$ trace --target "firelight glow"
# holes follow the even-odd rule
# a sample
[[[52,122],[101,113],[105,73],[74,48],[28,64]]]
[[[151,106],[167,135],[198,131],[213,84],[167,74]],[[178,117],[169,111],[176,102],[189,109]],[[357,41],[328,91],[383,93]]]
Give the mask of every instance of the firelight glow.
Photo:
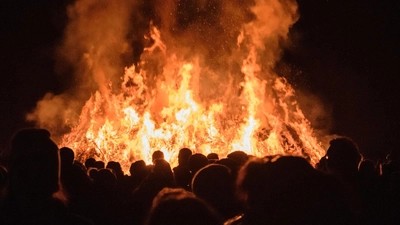
[[[325,152],[296,100],[295,91],[287,81],[274,72],[274,65],[279,59],[281,51],[281,42],[286,41],[290,26],[297,20],[297,5],[294,1],[256,0],[254,4],[248,6],[248,11],[252,14],[247,21],[243,15],[236,15],[235,5],[229,1],[221,1],[220,5],[199,5],[196,12],[210,13],[210,17],[185,26],[179,34],[173,26],[178,20],[170,18],[179,9],[170,2],[156,7],[164,7],[161,14],[162,26],[158,27],[151,21],[146,38],[152,43],[144,48],[139,62],[125,68],[125,74],[119,74],[120,82],[115,82],[114,75],[118,70],[112,60],[116,60],[117,49],[126,49],[125,28],[128,12],[121,6],[112,1],[108,2],[108,6],[89,13],[90,5],[95,3],[89,0],[79,0],[70,8],[72,17],[63,51],[74,51],[66,46],[72,43],[84,46],[83,62],[80,57],[78,72],[85,71],[93,77],[98,87],[81,109],[79,119],[73,125],[70,132],[63,136],[60,146],[67,146],[73,149],[78,160],[85,161],[89,156],[105,162],[118,161],[126,172],[132,162],[142,159],[151,164],[151,154],[156,150],[163,151],[166,159],[173,165],[177,165],[177,155],[180,148],[187,147],[196,152],[206,154],[213,152],[218,153],[220,158],[237,149],[255,156],[264,156],[274,154],[295,155],[307,158],[314,166]],[[107,13],[107,23],[99,23]],[[110,26],[111,21],[117,21],[119,26]],[[221,36],[212,38],[212,34]],[[36,114],[41,115],[40,108]]]

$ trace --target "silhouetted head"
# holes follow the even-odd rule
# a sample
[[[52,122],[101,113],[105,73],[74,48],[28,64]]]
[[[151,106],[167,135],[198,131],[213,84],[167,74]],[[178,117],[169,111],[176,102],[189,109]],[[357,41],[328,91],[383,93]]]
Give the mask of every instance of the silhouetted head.
[[[139,174],[146,173],[147,169],[146,164],[144,161],[145,160],[138,160],[131,164],[129,171],[131,175],[131,176],[135,176]]]
[[[359,166],[359,172],[361,176],[366,177],[371,177],[375,176],[376,171],[375,169],[375,165],[373,161],[368,159],[364,159],[366,160],[362,160]]]
[[[226,219],[232,218],[239,213],[239,208],[235,201],[235,182],[234,178],[230,172],[229,168],[223,165],[217,164],[210,164],[200,169],[193,178],[192,183],[192,190],[195,195],[205,200],[209,203]]]
[[[105,162],[101,161],[102,160],[98,160],[94,163],[94,167],[95,167],[100,170],[100,169],[104,169],[105,167]]]
[[[291,156],[269,156],[271,157],[257,158],[251,160],[240,170],[237,182],[242,193],[246,193],[243,195],[250,204],[257,202],[265,196],[271,196],[266,199],[272,199],[280,196],[272,197],[276,194],[296,188],[293,184],[304,182],[306,177],[313,173],[314,169],[304,158]]]
[[[179,189],[163,188],[153,200],[153,204],[147,219],[146,225],[219,225],[223,225],[222,221],[215,211],[205,202],[194,195],[194,194],[183,189]]]
[[[241,166],[239,163],[231,159],[227,158],[223,158],[219,160],[214,163],[226,166],[229,168],[233,177],[236,178],[238,173]]]
[[[179,165],[188,165],[188,161],[190,156],[192,155],[192,151],[188,148],[183,148],[181,149],[180,150],[178,156],[178,161]]]
[[[327,151],[326,156],[327,167],[329,171],[341,175],[347,175],[357,173],[359,164],[361,160],[361,156],[358,149],[357,145],[350,139],[345,137],[340,137],[342,138],[337,138],[330,141],[330,146]]]
[[[216,153],[209,153],[207,156],[208,159],[213,159],[218,160],[219,158],[218,154]]]
[[[89,177],[90,178],[93,180],[95,180],[98,173],[99,169],[98,169],[95,167],[91,167],[87,170],[87,174]]]
[[[331,212],[324,214],[324,207],[329,207],[324,205],[324,198],[322,197],[328,193],[324,183],[324,188],[318,188],[319,182],[316,170],[304,158],[291,156],[273,156],[262,158],[255,158],[248,161],[240,170],[237,182],[240,195],[245,201],[248,207],[248,216],[249,224],[327,224],[325,223],[316,223],[316,218],[326,221],[323,215],[330,215]]]
[[[152,162],[155,163],[153,162],[157,159],[164,159],[164,153],[162,151],[158,150],[157,150],[153,152],[152,157]]]
[[[191,172],[194,175],[200,169],[207,165],[208,165],[208,161],[207,157],[203,154],[199,153],[192,154],[189,158],[188,164]]]
[[[215,164],[210,164],[200,169],[193,178],[192,183],[192,190],[194,194],[205,199],[209,199],[217,197],[217,193],[229,191],[234,187],[234,181],[229,168],[223,165]],[[209,195],[212,195],[212,197],[208,198]]]
[[[59,150],[57,146],[50,138],[50,132],[43,129],[24,129],[17,132],[13,137],[11,141],[10,157],[8,166],[10,181],[9,192],[20,192],[38,195],[51,195],[59,190],[59,179],[60,175],[59,160]]]
[[[209,162],[209,164],[214,163],[219,160],[219,157],[217,153],[209,153],[207,156],[207,158]]]
[[[61,165],[62,167],[66,166],[67,167],[72,166],[72,165],[74,162],[75,155],[73,150],[70,148],[66,147],[62,147],[61,149],[60,147],[60,153]]]
[[[112,169],[116,175],[118,179],[121,179],[124,175],[124,173],[119,162],[113,161],[109,161],[107,164],[106,168],[108,169]]]
[[[389,154],[388,153],[386,157],[388,161],[398,161],[396,162],[400,161],[400,150],[399,152],[396,148],[396,150],[391,150]]]
[[[328,171],[327,167],[326,156],[322,157],[321,157],[319,161],[315,166],[315,167],[317,170],[326,172]]]
[[[112,169],[104,168],[99,170],[94,178],[94,185],[95,183],[96,187],[100,188],[103,190],[113,190],[116,186],[117,182],[117,178],[113,172]]]
[[[97,161],[93,158],[91,157],[87,159],[86,159],[84,164],[87,170],[88,169],[92,167],[95,167],[95,162]]]
[[[169,181],[173,181],[174,180],[173,175],[173,173],[169,163],[166,160],[162,159],[156,159],[154,162],[153,173],[155,173],[161,175]]]
[[[245,152],[237,150],[232,152],[227,155],[227,158],[231,159],[237,162],[241,166],[245,164],[249,158],[249,156]]]

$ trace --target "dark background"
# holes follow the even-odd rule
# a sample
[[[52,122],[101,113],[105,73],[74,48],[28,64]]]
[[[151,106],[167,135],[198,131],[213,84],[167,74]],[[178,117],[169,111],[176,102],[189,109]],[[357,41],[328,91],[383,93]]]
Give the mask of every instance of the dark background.
[[[381,158],[391,151],[399,151],[400,123],[399,91],[400,61],[400,0],[372,0],[368,1],[348,0],[339,1],[329,0],[299,0],[300,19],[292,28],[291,37],[293,41],[283,57],[283,61],[293,69],[289,80],[295,88],[304,89],[319,97],[329,109],[331,113],[331,133],[349,136],[358,143],[362,153],[368,158],[375,159]],[[59,1],[49,0],[23,1],[12,0],[2,0],[0,4],[0,82],[1,86],[0,103],[0,147],[4,148],[12,134],[18,129],[30,125],[24,120],[25,116],[47,92],[62,93],[67,87],[60,82],[54,70],[55,61],[54,52],[55,46],[60,42],[67,19],[65,7],[74,1],[66,0]]]

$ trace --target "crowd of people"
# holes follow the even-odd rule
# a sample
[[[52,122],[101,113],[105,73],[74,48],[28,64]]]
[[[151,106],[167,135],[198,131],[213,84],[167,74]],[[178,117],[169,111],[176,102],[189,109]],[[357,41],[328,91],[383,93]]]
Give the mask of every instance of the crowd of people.
[[[115,161],[103,162],[90,157],[84,162],[76,161],[73,149],[66,147],[59,148],[52,140],[48,131],[44,129],[29,128],[18,131],[12,138],[8,154],[0,166],[0,224],[83,224],[106,225],[110,224],[159,225],[207,225],[310,224],[400,224],[400,160],[396,153],[390,154],[385,160],[378,164],[362,157],[356,144],[350,138],[344,137],[332,139],[325,155],[316,166],[312,166],[304,157],[294,156],[272,155],[261,157],[251,156],[242,151],[235,151],[222,158],[216,153],[205,155],[186,148],[180,149],[178,157],[179,165],[172,168],[164,158],[163,151],[154,150],[151,164],[146,164],[142,159],[132,163],[128,174],[124,174],[119,163]]]

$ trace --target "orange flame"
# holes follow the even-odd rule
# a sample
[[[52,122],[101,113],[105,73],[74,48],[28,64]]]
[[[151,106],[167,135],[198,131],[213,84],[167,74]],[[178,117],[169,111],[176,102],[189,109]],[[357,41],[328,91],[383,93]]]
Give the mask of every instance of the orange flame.
[[[194,1],[189,3],[172,1],[145,1],[141,2],[117,0],[108,1],[78,0],[67,9],[70,20],[65,32],[65,38],[58,53],[61,58],[60,69],[65,65],[68,76],[71,67],[76,76],[74,86],[67,92],[60,95],[48,94],[38,103],[35,111],[27,115],[27,119],[36,122],[40,126],[49,129],[59,140],[60,146],[67,146],[73,149],[77,160],[84,161],[90,156],[105,162],[118,161],[127,172],[131,163],[140,158],[150,164],[152,151],[161,150],[172,165],[177,165],[177,155],[180,148],[186,147],[203,154],[214,152],[223,157],[232,151],[241,150],[251,155],[260,156],[275,154],[304,156],[315,165],[325,152],[296,100],[296,92],[285,79],[274,73],[274,67],[282,52],[281,44],[288,39],[289,29],[298,18],[296,0],[212,1]],[[154,3],[152,9],[158,22],[150,25],[146,41],[150,43],[144,49],[139,63],[121,70],[127,63],[120,58],[133,52],[131,45],[140,41],[143,22],[148,23],[150,16],[141,14],[141,10]],[[133,22],[139,31],[132,38],[132,14],[138,21]],[[87,93],[93,93],[88,100]]]
[[[104,92],[96,92],[86,103],[82,111],[78,125],[68,134],[63,137],[62,146],[68,146],[75,150],[77,158],[82,161],[91,156],[104,161],[119,161],[126,172],[132,162],[141,159],[150,164],[152,151],[162,150],[167,160],[173,165],[177,165],[177,153],[180,148],[185,147],[204,154],[215,152],[222,157],[235,150],[242,150],[251,155],[262,156],[273,154],[287,154],[307,157],[314,165],[325,152],[314,136],[309,123],[296,103],[293,89],[285,80],[272,73],[265,72],[258,63],[256,49],[251,47],[247,57],[243,62],[241,69],[243,79],[240,83],[240,92],[235,97],[229,92],[220,98],[202,100],[194,90],[198,87],[199,78],[203,70],[198,59],[191,61],[179,60],[175,54],[168,55],[167,48],[160,39],[160,31],[152,26],[154,43],[152,47],[145,49],[146,53],[151,55],[159,48],[168,59],[163,71],[164,79],[156,79],[156,87],[152,89],[148,87],[147,71],[142,69],[137,73],[134,65],[125,69],[120,93]]]

